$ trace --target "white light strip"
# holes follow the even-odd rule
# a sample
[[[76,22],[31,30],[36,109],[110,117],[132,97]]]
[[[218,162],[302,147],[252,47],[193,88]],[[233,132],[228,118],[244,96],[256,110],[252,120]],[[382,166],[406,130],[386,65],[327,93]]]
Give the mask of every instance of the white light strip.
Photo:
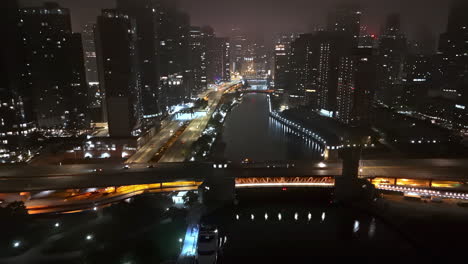
[[[327,187],[331,187],[335,185],[332,183],[250,183],[248,184],[238,184],[234,185],[238,188],[247,187],[308,187],[306,186],[313,187],[317,187],[317,186],[321,187],[325,186]]]
[[[389,185],[376,185],[376,188],[379,189],[391,191],[402,192],[411,192],[416,193],[420,195],[428,195],[446,198],[461,199],[463,199],[468,200],[468,193],[444,192],[434,190],[422,189],[421,189],[409,187],[404,187]]]

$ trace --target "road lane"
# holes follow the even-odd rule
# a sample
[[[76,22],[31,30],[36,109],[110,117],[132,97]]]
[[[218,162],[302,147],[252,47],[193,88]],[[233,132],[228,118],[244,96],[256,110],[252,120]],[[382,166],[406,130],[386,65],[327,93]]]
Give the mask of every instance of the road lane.
[[[148,163],[153,157],[160,148],[169,140],[172,135],[171,131],[177,131],[181,126],[182,122],[175,120],[171,120],[167,126],[162,129],[146,144],[142,147],[133,155],[125,162],[126,164],[141,163]]]
[[[188,154],[190,154],[192,144],[200,138],[210,119],[216,109],[219,102],[224,92],[224,88],[231,86],[231,84],[228,84],[223,86],[222,85],[218,91],[213,91],[207,94],[208,100],[208,110],[205,116],[197,118],[192,121],[184,132],[173,145],[171,148],[166,151],[165,155],[161,158],[160,162],[184,162]]]

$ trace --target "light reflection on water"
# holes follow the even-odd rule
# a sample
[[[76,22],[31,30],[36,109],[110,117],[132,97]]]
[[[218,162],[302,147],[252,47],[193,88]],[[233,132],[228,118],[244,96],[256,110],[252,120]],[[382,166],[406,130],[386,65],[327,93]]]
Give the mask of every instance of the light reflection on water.
[[[282,192],[251,190],[248,199],[242,198],[247,191],[238,192],[239,204],[232,207],[219,209],[208,216],[203,220],[217,226],[221,236],[226,236],[230,242],[224,243],[221,249],[224,259],[224,263],[232,263],[231,258],[237,259],[240,254],[248,259],[252,257],[266,257],[271,258],[284,256],[337,255],[357,254],[355,252],[370,251],[378,255],[381,249],[391,249],[397,252],[405,252],[412,250],[412,246],[394,230],[370,215],[359,212],[350,208],[335,206],[329,203],[329,198],[322,199],[307,195],[299,196],[297,200],[289,199],[286,193],[290,193],[294,191]],[[255,195],[261,198],[252,199]]]
[[[324,151],[316,142],[306,139],[301,136],[297,135],[289,128],[269,116],[269,108],[266,94],[246,94],[243,98],[242,103],[234,108],[228,116],[224,125],[223,136],[223,140],[226,144],[224,155],[228,159],[234,161],[239,161],[248,158],[254,161],[291,160],[316,160],[321,158],[320,154]]]

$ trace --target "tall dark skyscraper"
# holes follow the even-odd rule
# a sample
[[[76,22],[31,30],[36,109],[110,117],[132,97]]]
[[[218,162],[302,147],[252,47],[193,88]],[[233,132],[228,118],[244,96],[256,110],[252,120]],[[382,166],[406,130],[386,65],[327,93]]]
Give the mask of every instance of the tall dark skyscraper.
[[[291,43],[291,56],[290,56],[292,75],[292,80],[294,80],[294,85],[295,93],[305,96],[306,103],[315,109],[317,106],[317,90],[318,68],[320,56],[320,45],[317,34],[301,34],[296,40]]]
[[[189,62],[190,67],[189,72],[192,78],[189,78],[190,84],[189,84],[192,89],[190,97],[195,98],[199,93],[207,88],[207,78],[206,74],[207,60],[207,37],[201,28],[192,26],[190,30],[189,37],[189,45],[190,49]]]
[[[88,84],[93,85],[98,84],[98,77],[96,57],[95,43],[95,39],[94,34],[95,23],[89,23],[84,25],[82,33],[83,44],[83,48],[85,60],[86,77]]]
[[[337,107],[338,85],[340,72],[340,68],[345,61],[343,60],[352,55],[353,46],[353,42],[350,42],[349,36],[332,32],[319,32],[320,53],[318,70],[319,74],[317,85],[318,94],[317,101],[317,106],[319,109],[327,111],[328,115],[336,116]],[[343,67],[341,70],[345,70]]]
[[[227,82],[231,80],[230,71],[230,46],[229,39],[225,38],[213,37],[208,40],[207,49],[207,79],[209,84],[214,84],[220,82]]]
[[[136,21],[137,46],[138,52],[137,56],[138,60],[138,66],[141,84],[141,90],[143,113],[144,117],[150,118],[156,116],[160,113],[159,104],[159,100],[161,96],[159,81],[158,50],[159,45],[158,40],[158,10],[151,0],[117,0],[117,9],[130,16]]]
[[[274,79],[275,89],[279,91],[286,91],[291,88],[291,66],[290,62],[291,50],[291,44],[298,36],[298,34],[293,33],[289,34],[282,34],[277,37],[275,46],[274,51]]]
[[[45,128],[74,128],[70,120],[78,118],[70,115],[83,112],[81,111],[75,112],[73,102],[75,98],[70,97],[71,91],[76,89],[77,79],[74,69],[75,57],[84,55],[72,54],[82,49],[74,47],[74,42],[72,36],[70,14],[69,10],[54,3],[47,3],[43,6],[26,8],[21,9],[19,16],[19,24],[25,50],[25,76],[28,85],[27,90],[32,91],[33,105],[33,111],[39,126]]]
[[[66,95],[71,100],[68,100],[69,114],[69,126],[73,128],[88,128],[89,124],[88,105],[89,105],[88,94],[89,90],[88,85],[86,80],[85,65],[81,33],[73,33],[71,40],[71,52],[70,54],[72,75],[71,80],[71,86]]]
[[[102,111],[103,112],[102,106],[103,96],[100,89],[99,84],[99,78],[98,73],[96,53],[95,35],[95,31],[96,23],[89,23],[84,26],[82,33],[83,45],[86,75],[86,77],[88,84],[88,112],[89,118],[92,123],[101,122],[103,121]]]
[[[468,18],[466,15],[468,11],[468,1],[457,0],[453,2],[449,15],[448,23],[446,32],[441,35],[440,38],[436,65],[438,65],[437,78],[436,85],[440,90],[443,96],[451,101],[451,106],[447,106],[445,110],[454,114],[450,119],[457,124],[461,124],[468,121],[468,76]]]
[[[34,118],[32,114],[31,93],[27,90],[27,86],[23,63],[24,59],[24,45],[18,25],[20,20],[18,6],[16,0],[8,0],[2,3],[2,7],[0,11],[0,20],[1,26],[0,33],[3,37],[2,44],[0,47],[0,151],[0,162],[5,162],[22,160],[27,152],[24,148],[24,142],[27,137],[34,129]]]
[[[361,27],[360,28],[361,12],[360,7],[356,4],[348,3],[350,4],[340,4],[330,12],[329,12],[327,20],[327,31],[332,32],[336,32],[344,35],[350,38],[354,46],[357,46],[359,38]]]
[[[236,27],[234,27],[231,31],[231,63],[232,71],[234,72],[238,72],[240,73],[242,66],[243,58],[243,54],[245,49],[247,45],[247,40],[246,36],[242,33],[240,28]]]
[[[190,78],[188,58],[190,53],[189,42],[190,20],[189,16],[185,13],[181,12],[178,7],[176,1],[161,0],[156,2],[156,10],[158,13],[158,25],[157,29],[159,44],[159,70],[161,82],[161,87],[162,99],[160,102],[162,109],[166,110],[175,104],[179,104],[183,102],[184,98],[190,94],[191,87],[189,87],[190,81],[186,78]],[[175,78],[180,75],[184,80],[182,85],[178,85],[175,87],[169,87],[167,80]]]
[[[404,87],[402,96],[401,105],[408,110],[419,111],[424,112],[425,102],[427,99],[429,91],[432,87],[434,62],[433,56],[420,54],[409,54],[406,58],[405,62],[404,77],[403,81]]]
[[[354,91],[351,115],[351,124],[355,126],[368,126],[371,122],[372,103],[374,99],[375,89],[377,83],[376,60],[375,50],[371,48],[360,48],[353,51],[353,58],[355,61],[356,69],[354,75]]]
[[[407,55],[407,41],[406,36],[400,31],[400,16],[397,14],[392,14],[387,17],[387,20],[385,26],[379,39],[378,56],[378,88],[376,94],[376,99],[379,101],[391,106],[396,106],[401,104],[402,86],[402,82],[405,56]]]
[[[108,123],[110,137],[126,137],[131,136],[133,131],[140,125],[141,115],[140,89],[138,77],[137,39],[136,28],[136,23],[128,14],[122,13],[120,10],[108,9],[102,11],[102,15],[98,17],[96,31],[96,46],[98,62],[99,81],[101,89],[105,96],[104,105],[104,116]]]
[[[376,84],[375,55],[372,48],[359,48],[353,50],[352,56],[345,56],[340,58],[339,72],[338,77],[337,108],[336,118],[343,123],[355,126],[364,126],[369,125],[371,109]]]

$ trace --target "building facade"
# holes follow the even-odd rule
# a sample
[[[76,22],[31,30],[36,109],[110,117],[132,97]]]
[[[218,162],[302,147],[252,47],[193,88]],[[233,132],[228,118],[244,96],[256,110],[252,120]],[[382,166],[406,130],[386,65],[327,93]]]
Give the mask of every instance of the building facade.
[[[140,82],[138,76],[137,38],[135,21],[127,14],[115,9],[102,10],[102,14],[98,17],[96,31],[96,41],[99,75],[99,83],[105,98],[103,102],[104,118],[108,123],[109,133],[110,137],[128,137],[134,135],[138,128],[142,117],[142,112],[140,86]]]

